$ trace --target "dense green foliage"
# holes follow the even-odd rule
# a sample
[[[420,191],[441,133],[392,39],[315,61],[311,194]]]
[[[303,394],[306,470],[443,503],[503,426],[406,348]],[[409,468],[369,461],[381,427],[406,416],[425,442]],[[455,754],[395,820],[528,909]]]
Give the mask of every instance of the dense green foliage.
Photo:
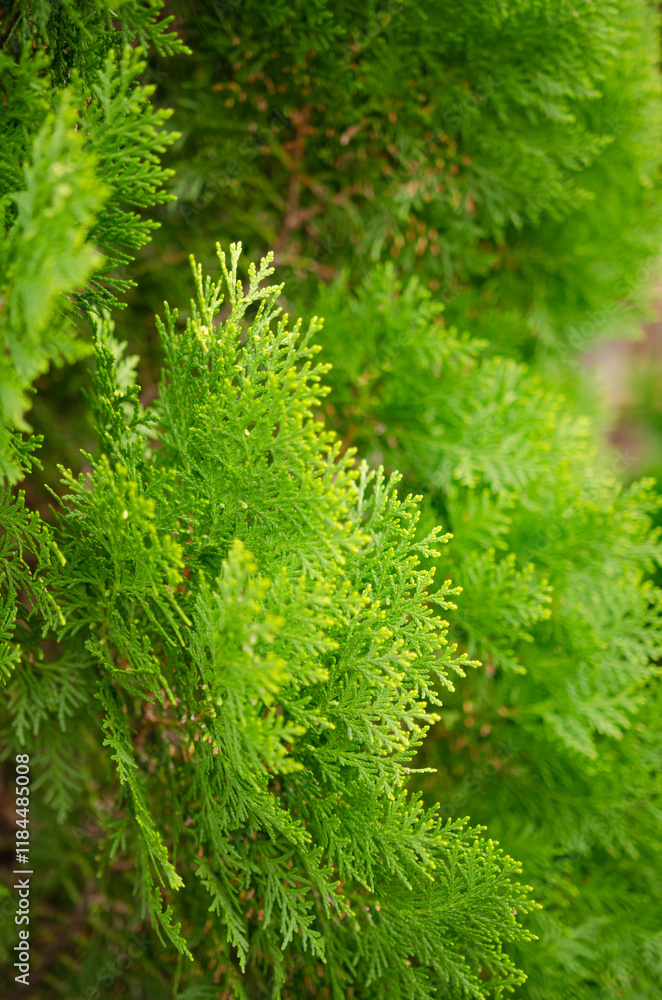
[[[236,999],[322,997],[556,1000],[654,1000],[662,987],[659,665],[662,655],[660,501],[651,481],[623,485],[624,458],[600,443],[600,401],[576,374],[576,352],[610,333],[636,334],[635,316],[658,265],[660,128],[657,16],[644,0],[448,4],[445,0],[333,5],[229,0],[162,10],[161,0],[20,3],[0,9],[0,559],[0,741],[4,775],[15,752],[30,754],[32,859],[43,878],[32,889],[33,970],[39,998]],[[0,886],[0,958],[6,962],[16,941],[12,896]],[[0,814],[0,832],[13,849],[11,802]],[[212,246],[238,238],[229,263]],[[282,307],[302,317],[290,328]]]
[[[2,321],[0,367],[0,471],[13,482],[21,475],[21,450],[13,430],[30,430],[23,416],[28,406],[26,391],[50,365],[66,363],[89,352],[89,344],[80,339],[74,313],[91,308],[112,307],[133,282],[117,273],[148,240],[156,224],[136,212],[166,200],[163,184],[170,172],[160,164],[160,155],[176,136],[161,130],[170,113],[153,109],[149,100],[155,85],[135,84],[146,64],[127,42],[138,39],[153,43],[161,53],[182,52],[182,43],[164,31],[165,22],[156,20],[158,5],[145,9],[136,3],[123,5],[119,28],[114,27],[107,5],[39,4],[27,14],[27,4],[18,3],[5,14],[10,28],[0,56],[3,100],[0,106],[0,130],[3,138],[0,161],[0,317]]]
[[[370,460],[407,470],[407,486],[425,494],[426,518],[454,532],[444,568],[462,588],[450,635],[486,666],[470,674],[446,704],[419,761],[438,770],[421,783],[451,816],[463,811],[481,820],[522,863],[544,908],[534,924],[544,946],[522,959],[530,978],[524,995],[539,998],[560,995],[609,997],[616,988],[633,997],[653,997],[660,986],[660,924],[650,903],[662,889],[658,871],[660,761],[658,666],[662,653],[662,594],[645,577],[662,562],[660,530],[651,530],[651,519],[662,503],[648,481],[625,489],[617,477],[618,461],[599,452],[592,427],[559,393],[519,363],[486,355],[486,346],[441,325],[439,309],[415,278],[402,287],[388,268],[374,272],[353,297],[342,281],[320,295],[318,309],[330,318],[319,336],[331,363],[329,421]]]
[[[661,139],[656,21],[652,6],[638,0],[487,2],[458,4],[444,0],[370,0],[366,3],[243,0],[239,3],[193,3],[178,14],[178,28],[195,53],[195,68],[171,60],[163,65],[158,97],[174,109],[182,139],[168,161],[176,168],[177,203],[164,216],[164,229],[153,247],[155,269],[141,281],[141,297],[151,293],[157,306],[164,299],[160,257],[195,252],[206,259],[219,230],[239,236],[250,257],[274,247],[277,263],[292,266],[285,292],[298,309],[317,283],[348,263],[354,280],[377,258],[393,259],[404,274],[416,271],[447,305],[449,318],[507,351],[529,357],[535,349],[573,352],[600,337],[627,331],[628,305],[637,300],[650,268],[659,273],[660,216],[659,175]]]
[[[451,607],[449,582],[433,587],[434,572],[416,568],[420,555],[433,558],[439,529],[415,542],[416,509],[411,497],[398,501],[393,481],[360,466],[314,418],[324,367],[312,367],[314,322],[304,335],[278,317],[279,286],[258,288],[270,273],[265,260],[244,293],[236,275],[240,248],[232,247],[232,268],[215,285],[196,268],[197,295],[183,333],[169,309],[161,328],[166,361],[158,401],[143,413],[132,385],[120,385],[106,327],[99,324],[93,404],[101,447],[86,476],[64,475],[67,489],[53,536],[63,560],[39,575],[57,601],[60,622],[52,633],[67,652],[56,662],[39,662],[39,617],[29,617],[19,652],[25,660],[12,676],[9,743],[20,743],[39,732],[42,749],[30,756],[35,772],[47,773],[52,804],[65,819],[73,804],[93,807],[90,764],[77,749],[90,729],[109,748],[123,792],[104,854],[111,863],[120,845],[134,856],[143,909],[181,953],[199,960],[180,974],[182,984],[204,981],[204,969],[224,966],[236,996],[294,995],[311,976],[339,998],[352,986],[356,997],[493,996],[521,978],[501,949],[501,942],[523,936],[514,915],[526,910],[525,890],[509,879],[518,865],[456,819],[443,822],[404,789],[413,756],[435,715],[434,680],[449,689],[452,672],[464,675],[465,655],[457,659],[436,613]],[[225,284],[232,309],[223,324],[215,325]],[[241,318],[259,302],[244,332]],[[215,916],[203,934],[208,910]]]

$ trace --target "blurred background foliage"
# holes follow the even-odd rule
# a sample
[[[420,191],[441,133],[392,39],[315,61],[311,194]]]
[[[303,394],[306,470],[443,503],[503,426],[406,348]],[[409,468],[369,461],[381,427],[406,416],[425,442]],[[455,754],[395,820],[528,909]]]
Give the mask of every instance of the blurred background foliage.
[[[160,366],[153,317],[166,296],[185,298],[185,262],[190,252],[212,269],[215,239],[241,238],[248,259],[274,248],[289,312],[314,308],[317,285],[350,267],[350,285],[377,260],[392,260],[401,274],[415,273],[445,306],[444,320],[487,340],[492,351],[545,365],[560,383],[568,379],[568,364],[598,340],[636,336],[650,299],[651,279],[660,272],[660,115],[656,11],[648,2],[556,2],[456,4],[436,2],[430,10],[410,0],[371,0],[366,4],[218,2],[172,6],[173,26],[195,56],[173,56],[153,45],[144,81],[155,88],[152,102],[174,112],[170,124],[180,135],[162,161],[175,172],[169,188],[176,199],[150,213],[161,225],[125,274],[139,284],[128,295],[128,308],[118,316],[118,335],[141,355],[141,383],[147,392]],[[76,393],[62,387],[66,427],[76,423]]]

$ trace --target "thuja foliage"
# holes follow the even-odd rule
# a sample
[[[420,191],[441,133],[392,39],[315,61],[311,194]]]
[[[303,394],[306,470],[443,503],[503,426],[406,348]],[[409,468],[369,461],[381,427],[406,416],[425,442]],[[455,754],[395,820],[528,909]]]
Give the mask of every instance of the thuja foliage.
[[[501,946],[529,937],[516,920],[529,906],[517,863],[457,818],[444,820],[405,789],[414,756],[441,703],[436,690],[452,690],[452,675],[464,676],[469,661],[447,641],[443,611],[454,608],[451,582],[434,583],[434,570],[417,564],[438,557],[439,527],[416,539],[417,499],[397,496],[398,477],[368,471],[314,415],[327,391],[319,382],[327,367],[313,362],[318,321],[291,329],[275,301],[283,286],[259,286],[273,272],[265,258],[244,289],[236,274],[241,247],[232,245],[230,268],[220,252],[222,277],[215,283],[194,266],[196,293],[184,329],[171,309],[158,324],[166,357],[157,400],[144,410],[106,322],[97,324],[92,404],[100,444],[84,475],[63,471],[65,486],[51,543],[58,555],[33,574],[58,606],[23,612],[20,668],[9,663],[7,743],[14,748],[31,745],[34,773],[46,774],[50,800],[62,818],[86,805],[94,814],[103,795],[117,785],[121,793],[100,846],[101,883],[108,899],[125,899],[131,882],[162,939],[183,957],[176,968],[179,987],[223,982],[235,997],[299,997],[303,990],[336,997],[496,997],[523,979]],[[136,861],[130,877],[118,875],[113,862],[127,856]],[[59,643],[60,657],[44,658],[42,635]],[[224,286],[229,306],[220,322]]]
[[[403,469],[406,486],[424,494],[425,520],[443,524],[454,533],[444,568],[463,589],[450,629],[451,637],[484,663],[448,698],[418,760],[437,771],[416,781],[450,816],[465,811],[486,823],[505,849],[520,858],[544,908],[532,921],[541,943],[520,957],[529,978],[520,995],[541,1000],[550,996],[651,998],[659,992],[662,957],[657,899],[662,888],[657,860],[660,830],[659,660],[662,655],[662,594],[647,578],[662,562],[661,532],[650,524],[662,504],[649,481],[622,486],[622,460],[600,452],[593,424],[551,385],[519,363],[489,355],[486,344],[445,325],[441,308],[416,278],[400,283],[388,265],[375,271],[352,295],[345,279],[321,293],[316,307],[330,318],[318,335],[332,364],[327,418],[370,462]]]
[[[658,907],[660,594],[646,580],[661,558],[650,520],[659,505],[648,483],[621,487],[622,463],[600,453],[593,424],[544,375],[519,363],[541,343],[569,355],[608,331],[654,268],[659,233],[657,19],[644,2],[362,5],[219,3],[177,8],[176,25],[196,57],[188,61],[158,2],[9,4],[2,9],[0,313],[0,477],[12,483],[30,470],[37,439],[23,437],[30,386],[47,368],[95,349],[88,395],[97,441],[59,480],[28,478],[27,493],[2,485],[0,652],[3,756],[29,748],[34,776],[35,855],[44,878],[33,901],[36,922],[67,949],[41,946],[40,998],[95,994],[161,997],[495,997],[512,987],[523,1000],[657,998],[662,980]],[[190,250],[220,273],[208,250],[220,233],[243,236],[251,259],[270,244],[287,266],[286,300],[298,310],[310,302],[327,323],[287,332],[265,262],[237,287],[237,250],[221,269],[229,301],[195,268],[196,294],[183,323],[167,308],[156,339],[165,359],[161,382],[139,400],[135,370],[154,368],[149,300],[186,301]],[[162,202],[169,166],[180,202],[160,211],[161,231],[139,213]],[[107,315],[128,297],[133,307],[117,318],[144,358],[127,355]],[[182,141],[168,155],[164,105],[175,106]],[[521,860],[544,910],[531,912],[512,855]],[[46,524],[32,502],[50,482],[56,495]],[[438,525],[453,532],[436,584]],[[129,264],[143,250],[140,299],[131,293]],[[0,923],[3,957],[16,943],[11,920]],[[338,284],[317,294],[316,278],[330,278],[349,263]],[[49,471],[60,445],[55,435],[42,454]],[[138,45],[153,48],[148,86]],[[77,446],[88,438],[83,422],[68,429]]]
[[[163,298],[162,253],[179,246],[184,257],[194,245],[207,255],[219,218],[226,232],[240,235],[250,255],[273,246],[279,263],[292,266],[285,290],[295,304],[347,263],[355,280],[374,260],[393,259],[401,273],[417,272],[447,305],[449,317],[508,353],[531,357],[537,345],[570,356],[602,336],[632,332],[627,310],[659,267],[660,84],[657,13],[645,0],[454,3],[447,0],[370,0],[366,3],[226,0],[178,7],[178,28],[195,53],[195,72],[182,60],[167,62],[159,98],[174,108],[183,139],[169,161],[176,167],[178,203],[167,213],[149,284],[156,302]]]
[[[156,223],[138,213],[167,199],[163,185],[170,172],[161,165],[160,156],[176,135],[162,131],[170,112],[155,109],[149,102],[155,85],[136,82],[146,65],[130,42],[142,41],[164,54],[184,51],[181,41],[165,30],[170,19],[158,19],[161,4],[123,3],[117,16],[106,3],[15,3],[2,6],[0,131],[2,135],[0,167],[0,470],[11,482],[21,477],[23,451],[15,430],[30,430],[23,413],[29,408],[28,392],[35,379],[53,364],[67,363],[89,352],[89,337],[82,339],[78,317],[91,307],[112,307],[133,282],[118,272],[149,239]]]

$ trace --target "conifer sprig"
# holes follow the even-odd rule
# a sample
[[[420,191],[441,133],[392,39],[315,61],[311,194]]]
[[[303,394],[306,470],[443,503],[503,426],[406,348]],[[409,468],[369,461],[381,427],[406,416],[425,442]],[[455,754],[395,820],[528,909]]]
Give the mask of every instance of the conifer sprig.
[[[186,50],[156,26],[161,3],[138,4],[132,1],[121,6],[119,31],[113,24],[113,11],[105,4],[18,4],[3,14],[14,25],[0,52],[3,98],[0,104],[0,128],[3,138],[0,166],[0,398],[0,475],[12,482],[25,475],[24,446],[17,432],[30,430],[23,413],[29,408],[29,387],[52,364],[67,364],[90,352],[81,313],[116,307],[134,282],[120,272],[150,238],[158,223],[139,214],[171,198],[164,186],[172,172],[161,165],[161,157],[178,135],[164,129],[171,112],[151,106],[155,86],[137,80],[147,67],[135,40],[161,38],[163,52]],[[67,31],[90,44],[74,45]]]
[[[661,505],[648,479],[624,488],[599,444],[590,421],[550,382],[523,365],[487,354],[486,346],[441,323],[435,298],[415,278],[402,283],[387,265],[376,269],[353,295],[344,280],[321,293],[315,306],[329,318],[319,335],[331,367],[331,423],[371,462],[406,470],[409,483],[423,494],[423,524],[442,519],[455,534],[448,551],[448,572],[464,590],[451,619],[450,636],[484,661],[485,670],[471,672],[456,693],[449,693],[416,763],[439,768],[438,773],[414,778],[432,801],[442,797],[446,816],[464,809],[483,822],[535,876],[544,909],[530,924],[540,933],[541,945],[527,954],[516,949],[530,976],[522,994],[533,999],[571,987],[585,1000],[617,981],[636,984],[638,1000],[658,978],[659,926],[648,907],[650,887],[641,876],[653,871],[659,835],[657,763],[660,759],[659,728],[655,719],[660,692],[658,667],[662,650],[662,594],[648,576],[662,565],[661,532],[651,524]],[[650,920],[639,923],[631,915],[648,911]]]
[[[397,498],[397,480],[359,466],[314,416],[326,391],[320,381],[327,368],[314,362],[319,321],[290,329],[276,302],[280,286],[268,285],[270,256],[249,270],[246,288],[237,276],[241,245],[231,245],[229,263],[219,247],[221,278],[215,283],[193,264],[196,292],[184,329],[168,307],[161,325],[166,359],[159,397],[143,414],[105,320],[97,326],[97,369],[92,396],[101,451],[84,478],[69,474],[54,536],[67,563],[49,579],[65,619],[56,632],[71,653],[52,678],[63,687],[76,671],[74,716],[97,733],[98,748],[124,792],[122,811],[104,852],[109,865],[126,850],[135,852],[137,885],[145,912],[176,949],[196,959],[184,981],[205,984],[201,954],[220,954],[249,996],[264,988],[275,998],[291,996],[311,973],[338,996],[352,985],[355,997],[494,997],[522,980],[502,951],[502,942],[527,938],[514,916],[530,907],[516,864],[462,821],[447,822],[406,791],[414,757],[440,703],[435,684],[452,690],[451,676],[475,665],[445,641],[446,624],[434,610],[454,609],[455,589],[418,563],[438,556],[439,530],[416,542],[416,498]],[[15,718],[27,710],[21,701],[36,689],[13,689]],[[204,946],[196,930],[206,909],[210,917]],[[33,732],[41,730],[43,714],[32,712]],[[86,668],[75,671],[74,648]],[[225,294],[231,309],[220,319]]]

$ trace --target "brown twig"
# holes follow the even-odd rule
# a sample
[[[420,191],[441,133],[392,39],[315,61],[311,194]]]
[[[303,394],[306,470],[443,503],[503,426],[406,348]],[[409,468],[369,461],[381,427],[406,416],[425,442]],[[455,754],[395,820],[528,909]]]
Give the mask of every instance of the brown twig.
[[[292,173],[288,189],[287,207],[284,220],[273,247],[274,252],[278,253],[285,247],[292,231],[297,225],[292,223],[296,218],[301,187],[301,175],[299,169],[302,163],[305,150],[305,140],[308,122],[311,110],[311,106],[306,104],[293,116],[296,123],[296,134],[291,144],[292,151],[291,162]]]

